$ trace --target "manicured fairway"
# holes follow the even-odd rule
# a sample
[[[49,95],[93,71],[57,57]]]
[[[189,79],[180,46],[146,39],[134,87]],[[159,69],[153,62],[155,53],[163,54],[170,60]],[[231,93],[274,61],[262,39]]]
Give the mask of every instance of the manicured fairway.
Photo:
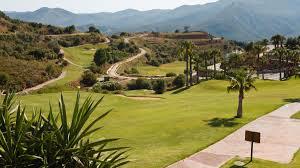
[[[98,48],[108,47],[107,46],[106,44],[99,44],[95,45],[89,44],[85,44],[87,45],[83,45],[74,47],[64,48],[65,53],[65,57],[74,63],[85,67],[89,66],[92,63],[94,54]]]
[[[298,152],[295,156],[295,157],[291,163],[287,164],[282,164],[269,161],[262,160],[258,159],[254,159],[254,161],[249,164],[249,160],[250,159],[243,160],[244,163],[248,163],[246,166],[235,166],[233,162],[240,161],[240,159],[234,159],[230,161],[221,168],[299,168],[300,166],[300,152]]]
[[[165,75],[170,72],[173,72],[177,74],[183,74],[185,66],[185,63],[183,62],[177,61],[172,63],[166,64],[164,64],[158,67],[147,65],[137,65],[136,67],[140,74],[141,75],[145,75],[149,76],[154,75]]]
[[[96,116],[113,107],[113,111],[100,125],[105,125],[104,129],[97,134],[91,136],[95,139],[103,137],[109,138],[114,137],[119,137],[123,138],[118,144],[132,147],[130,158],[133,162],[126,167],[133,168],[162,168],[194,153],[223,138],[245,124],[277,108],[286,103],[295,101],[299,98],[300,92],[300,80],[293,79],[285,82],[273,81],[258,81],[256,85],[259,91],[247,93],[245,100],[245,114],[243,119],[231,119],[235,114],[237,103],[237,93],[228,94],[226,91],[227,81],[212,81],[204,82],[187,90],[173,94],[169,92],[161,96],[166,99],[156,100],[148,100],[144,101],[125,98],[113,95],[106,95],[104,101],[96,111]],[[53,104],[57,104],[57,99],[60,93],[51,93],[22,96],[19,98],[21,102],[27,105],[27,110],[31,110],[33,106],[46,109],[50,100]],[[70,109],[75,99],[76,92],[72,91],[64,93],[69,111],[69,117],[72,113],[72,109]],[[82,97],[86,97],[92,93],[82,92]],[[102,97],[102,94],[92,94],[96,98]],[[130,92],[129,95],[138,94],[139,96],[140,92]],[[152,93],[141,91],[143,96]]]
[[[295,114],[290,118],[296,119],[300,119],[300,112],[299,112]]]

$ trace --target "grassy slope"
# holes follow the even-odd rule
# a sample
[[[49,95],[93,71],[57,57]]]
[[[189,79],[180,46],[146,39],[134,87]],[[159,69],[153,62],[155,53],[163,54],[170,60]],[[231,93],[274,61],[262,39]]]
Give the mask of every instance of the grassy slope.
[[[89,44],[85,44],[87,45],[83,45],[75,47],[64,48],[65,53],[65,57],[74,63],[85,67],[88,67],[91,63],[93,59],[93,56],[97,48],[104,47],[108,46],[105,44],[99,44],[95,45]],[[73,82],[79,80],[84,70],[83,68],[78,67],[71,64],[70,64],[62,71],[66,71],[66,77],[58,81],[53,83],[42,89],[38,92],[53,92],[69,90],[73,90],[73,89],[69,87],[70,82]]]
[[[296,119],[300,119],[300,112],[299,112],[295,114],[290,118]]]
[[[182,74],[184,71],[185,63],[183,62],[177,61],[172,63],[166,64],[164,64],[158,67],[148,65],[142,64],[144,65],[138,64],[140,65],[136,65],[136,67],[141,75],[149,75],[147,76],[156,75],[166,75],[166,73],[173,72],[177,74]]]
[[[234,162],[239,161],[239,159],[234,159],[230,161],[221,168],[299,168],[300,166],[300,150],[295,156],[295,157],[291,163],[287,164],[282,164],[269,161],[262,160],[258,159],[254,159],[254,161],[253,162],[248,164],[245,166],[239,167],[241,166],[236,166],[235,167]],[[244,163],[248,163],[249,161],[249,159],[243,161]]]
[[[74,63],[85,67],[89,66],[92,63],[94,54],[98,48],[106,47],[108,45],[104,44],[99,44],[95,45],[89,44],[85,44],[87,45],[83,45],[75,47],[64,48],[66,58],[67,58]]]
[[[172,163],[188,156],[223,138],[238,128],[260,116],[272,111],[287,102],[283,99],[297,99],[300,93],[300,80],[291,80],[286,82],[272,81],[260,81],[257,83],[258,91],[247,94],[245,101],[245,118],[232,121],[226,121],[234,116],[237,104],[237,94],[230,94],[226,93],[226,87],[229,83],[225,81],[212,81],[204,82],[199,85],[178,94],[167,93],[161,96],[167,99],[151,101],[143,101],[133,100],[112,95],[107,95],[101,107],[97,109],[97,116],[107,109],[114,108],[113,112],[100,124],[105,126],[105,130],[91,136],[96,139],[103,136],[108,137],[119,137],[124,138],[119,144],[133,147],[130,158],[134,161],[127,167],[134,168],[146,167],[149,168],[157,168],[164,167]],[[50,93],[52,94],[30,95],[20,97],[23,103],[27,105],[27,110],[34,106],[48,109],[46,108],[49,101],[57,103],[58,93]],[[76,92],[64,92],[68,108],[73,104]],[[91,94],[83,92],[82,95],[84,97]],[[96,97],[103,96],[100,94],[92,94]],[[71,109],[68,114],[71,115]],[[140,94],[138,92],[133,94]]]

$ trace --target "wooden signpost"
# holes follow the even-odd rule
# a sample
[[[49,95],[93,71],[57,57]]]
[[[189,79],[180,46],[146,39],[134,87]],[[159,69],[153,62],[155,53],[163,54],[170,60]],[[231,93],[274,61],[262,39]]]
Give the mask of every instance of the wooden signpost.
[[[253,159],[253,146],[254,142],[256,143],[260,143],[261,137],[261,133],[257,132],[250,131],[246,131],[245,134],[245,140],[251,142],[251,161],[250,159],[251,163]]]

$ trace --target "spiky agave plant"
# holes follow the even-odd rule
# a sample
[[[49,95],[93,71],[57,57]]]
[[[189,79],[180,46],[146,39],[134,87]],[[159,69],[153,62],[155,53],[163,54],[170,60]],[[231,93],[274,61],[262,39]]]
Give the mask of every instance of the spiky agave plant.
[[[27,151],[26,145],[24,143],[25,138],[26,140],[26,135],[29,129],[32,122],[27,120],[25,114],[25,108],[21,110],[21,106],[19,105],[14,109],[12,109],[14,105],[15,100],[14,99],[15,94],[14,93],[10,94],[6,94],[0,107],[0,167],[34,167],[33,165],[36,160],[42,160],[42,158],[37,155],[31,154]]]
[[[19,106],[17,113],[17,118],[15,122],[8,121],[12,123],[9,127],[19,133],[22,132],[17,140],[22,146],[20,150],[25,154],[18,156],[24,160],[10,159],[4,155],[11,150],[4,145],[6,144],[1,142],[0,146],[2,147],[0,160],[3,165],[7,165],[7,163],[12,163],[20,167],[24,167],[19,163],[24,163],[25,167],[32,165],[32,167],[88,167],[111,168],[116,168],[128,163],[127,156],[124,156],[126,147],[107,147],[108,144],[119,139],[102,139],[95,141],[90,141],[88,137],[90,135],[101,129],[102,127],[93,128],[99,121],[110,113],[110,110],[101,115],[88,124],[88,120],[103,99],[103,96],[100,100],[95,101],[90,97],[87,98],[81,106],[80,104],[80,94],[78,93],[72,117],[69,123],[67,116],[67,111],[63,96],[62,94],[59,103],[59,112],[55,116],[51,104],[48,117],[44,117],[41,111],[38,113],[33,113],[31,120],[27,120],[25,114],[25,110],[21,111]],[[8,95],[5,102],[2,107],[11,107],[11,102],[13,95]],[[3,142],[12,141],[7,137],[0,135],[0,141],[3,139]],[[21,122],[17,122],[20,117],[24,120]],[[19,127],[23,128],[21,131],[17,131]],[[14,160],[14,162],[9,161]]]

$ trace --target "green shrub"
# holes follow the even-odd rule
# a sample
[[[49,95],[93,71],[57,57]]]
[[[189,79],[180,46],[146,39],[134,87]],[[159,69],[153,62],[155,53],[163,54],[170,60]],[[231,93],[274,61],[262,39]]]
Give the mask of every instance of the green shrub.
[[[185,84],[185,75],[181,74],[179,75],[173,80],[172,84],[177,88],[183,87]]]
[[[88,70],[89,71],[85,71],[81,77],[81,82],[80,80],[81,84],[83,84],[84,86],[88,86],[88,87],[92,86],[97,82],[97,78],[95,74],[92,72]]]
[[[136,90],[145,89],[149,89],[149,91],[152,87],[151,82],[149,80],[141,78],[136,79],[138,80],[134,80],[130,81],[127,85],[127,88],[130,90]]]
[[[52,76],[55,72],[55,70],[52,64],[51,64],[47,65],[47,66],[45,70],[48,75]]]
[[[13,110],[15,100],[14,95],[8,93],[4,98],[2,104],[0,104],[0,136],[0,146],[1,150],[0,155],[0,167],[26,167],[30,168],[41,167],[57,168],[64,167],[102,167],[109,168],[118,167],[128,163],[124,154],[126,148],[112,146],[112,142],[119,139],[103,139],[92,141],[88,136],[97,132],[101,127],[93,128],[99,121],[110,113],[110,110],[90,121],[89,120],[103,99],[102,98],[94,102],[91,97],[87,98],[81,106],[79,92],[72,113],[67,109],[62,94],[59,102],[58,111],[54,113],[52,106],[50,105],[48,116],[44,116],[42,110],[38,113],[34,112],[28,112],[18,104],[17,110]],[[32,114],[31,117],[27,117],[26,114]],[[71,114],[71,118],[68,117],[67,113]]]
[[[7,88],[6,87],[8,83],[9,77],[6,73],[0,72],[0,94],[2,89],[3,90]]]
[[[100,73],[98,74],[102,73],[102,70],[100,66],[98,66],[94,63],[92,63],[89,69],[94,73]]]
[[[172,72],[170,72],[166,74],[166,77],[173,77],[177,76],[177,74]]]
[[[97,93],[102,93],[104,91],[113,91],[122,90],[122,85],[120,83],[112,81],[108,81],[104,82],[99,82],[93,86],[93,91]]]
[[[153,90],[154,90],[156,94],[163,94],[166,90],[166,86],[167,88],[166,83],[166,81],[162,79],[159,79],[153,82]]]

